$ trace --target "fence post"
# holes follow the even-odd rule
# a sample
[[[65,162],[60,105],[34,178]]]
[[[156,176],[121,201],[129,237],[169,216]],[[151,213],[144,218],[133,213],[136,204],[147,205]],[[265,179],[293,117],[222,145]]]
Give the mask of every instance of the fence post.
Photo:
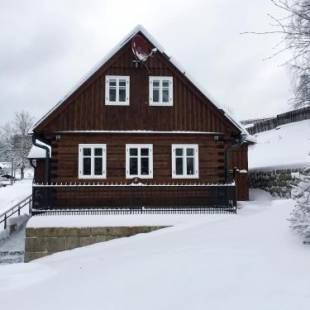
[[[7,215],[5,212],[4,217],[4,229],[8,228],[7,227]]]
[[[28,204],[29,210],[29,215],[32,216],[32,198],[29,198]]]

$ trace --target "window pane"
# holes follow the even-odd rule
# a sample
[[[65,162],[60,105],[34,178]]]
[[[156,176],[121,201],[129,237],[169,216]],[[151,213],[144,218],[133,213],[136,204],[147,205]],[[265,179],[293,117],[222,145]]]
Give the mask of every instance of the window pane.
[[[183,159],[181,158],[176,158],[176,174],[178,175],[182,175],[183,173]]]
[[[138,152],[137,148],[130,148],[130,156],[137,156]]]
[[[153,89],[153,102],[159,102],[159,89]]]
[[[159,87],[160,85],[159,81],[157,80],[155,81],[153,81],[153,87]]]
[[[187,148],[186,152],[187,156],[193,156],[194,154],[194,149],[192,148]]]
[[[120,88],[119,91],[119,101],[121,102],[125,102],[126,100],[126,88]]]
[[[116,88],[110,88],[109,91],[109,101],[116,101]]]
[[[87,158],[83,158],[83,175],[90,175],[91,173],[91,158],[85,157]]]
[[[169,81],[168,80],[164,80],[162,83],[162,86],[165,87],[169,87]]]
[[[165,102],[169,102],[169,90],[167,89],[163,89],[162,94],[162,101]]]
[[[102,148],[95,148],[95,156],[102,156]]]
[[[116,80],[115,79],[111,79],[110,81],[109,79],[109,86],[112,87],[116,87]]]
[[[145,158],[141,158],[141,175],[148,175],[149,173],[149,158],[147,157]]]
[[[102,175],[102,158],[95,158],[95,175]]]
[[[130,163],[129,161],[130,169],[130,175],[137,175],[138,173],[138,159],[136,158],[130,158]]]
[[[119,87],[126,87],[126,80],[119,80]]]
[[[194,158],[187,158],[187,175],[193,175],[194,173]]]
[[[141,151],[141,156],[148,156],[149,154],[149,149],[147,148],[142,148]]]
[[[91,149],[89,148],[84,148],[83,151],[83,155],[86,156],[90,156],[91,154]]]
[[[182,156],[183,154],[183,149],[179,148],[178,148],[174,151],[176,152],[176,156]]]

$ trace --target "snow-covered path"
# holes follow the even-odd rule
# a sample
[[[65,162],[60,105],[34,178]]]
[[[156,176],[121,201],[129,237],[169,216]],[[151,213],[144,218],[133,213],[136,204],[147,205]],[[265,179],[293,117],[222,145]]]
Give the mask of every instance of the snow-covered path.
[[[44,309],[114,309],[172,309],[185,310],[206,309],[297,310],[309,309],[310,301],[310,247],[305,246],[289,231],[287,219],[293,202],[289,200],[276,200],[244,203],[244,208],[236,215],[218,216],[208,215],[204,218],[193,219],[159,231],[111,241],[56,254],[27,264],[19,264],[0,267],[0,284],[1,306],[5,309],[20,309],[27,310]]]

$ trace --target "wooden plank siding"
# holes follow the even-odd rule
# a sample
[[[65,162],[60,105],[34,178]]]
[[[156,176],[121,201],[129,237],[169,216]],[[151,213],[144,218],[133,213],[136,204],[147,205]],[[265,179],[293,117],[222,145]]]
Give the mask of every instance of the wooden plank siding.
[[[235,179],[237,186],[237,190],[236,192],[238,201],[239,200],[249,200],[249,192],[248,169],[248,145],[246,144],[242,144],[238,149],[234,149],[230,152],[229,157],[229,165],[230,169],[244,170],[240,173],[237,172]]]
[[[77,183],[84,182],[107,183],[111,182],[120,183],[131,183],[132,179],[127,181],[125,168],[126,160],[125,148],[127,144],[153,144],[153,179],[143,179],[143,183],[181,183],[194,184],[198,182],[203,183],[223,183],[225,179],[225,149],[239,137],[241,133],[240,129],[189,80],[186,75],[173,65],[168,56],[163,53],[158,52],[148,59],[146,66],[139,64],[137,68],[134,63],[135,58],[131,50],[131,42],[129,41],[79,87],[34,128],[34,133],[36,137],[52,146],[52,157],[50,161],[50,182],[55,183]],[[107,145],[107,179],[83,180],[78,179],[78,145],[87,143],[91,144],[100,143]],[[171,144],[199,144],[199,179],[172,179],[171,156]],[[130,91],[129,106],[117,106],[105,105],[105,81],[106,75],[130,76]],[[173,76],[173,106],[149,106],[149,76]],[[233,151],[230,162],[230,167],[236,166],[240,169],[247,165],[247,149],[241,147],[239,151]],[[196,198],[202,203],[204,199],[208,199],[208,193],[202,194],[201,190],[195,191],[191,188],[183,191],[189,203],[194,203]],[[163,199],[173,205],[172,200],[179,201],[177,191],[167,188],[161,199],[161,205]],[[57,189],[62,206],[68,205],[73,198],[70,190],[61,192]],[[247,182],[239,178],[236,182],[241,182],[242,190],[238,191],[238,198],[247,197]],[[165,134],[147,133],[120,133],[120,131],[165,131]],[[210,134],[177,134],[173,131],[204,132]],[[97,196],[95,206],[100,205],[100,189],[92,189]],[[80,199],[86,199],[83,193],[87,193],[88,197],[91,190],[81,190]],[[118,131],[119,133],[94,132],[90,131]],[[150,50],[155,48],[146,37]],[[130,199],[129,188],[124,197]],[[41,173],[36,173],[36,181],[41,177]],[[169,198],[169,193],[173,192],[173,198]],[[43,171],[42,163],[38,169]],[[220,136],[220,141],[214,138]],[[152,205],[157,202],[153,200]]]
[[[83,85],[74,93],[54,112],[33,131],[37,133],[51,133],[66,130],[161,130],[165,131],[178,130],[223,132],[230,136],[240,134],[239,130],[188,80],[186,76],[175,68],[164,55],[158,53],[147,62],[148,71],[142,64],[136,69],[133,64],[134,57],[129,43],[101,68]],[[105,106],[105,75],[130,75],[130,106]],[[149,106],[149,78],[151,76],[173,76],[173,106],[167,106],[161,107]]]
[[[138,134],[140,135],[109,134],[99,134],[95,135],[81,134],[64,134],[60,136],[60,140],[56,140],[52,143],[51,176],[51,181],[56,183],[65,182],[70,182],[75,183],[84,182],[88,183],[93,181],[97,183],[116,182],[126,182],[125,171],[126,155],[125,150],[126,144],[153,144],[153,179],[145,179],[142,183],[167,183],[176,182],[178,179],[172,179],[171,156],[171,145],[175,143],[178,144],[199,144],[199,179],[183,180],[181,181],[193,184],[198,182],[211,183],[219,183],[224,182],[224,142],[215,141],[213,135],[168,135]],[[88,180],[78,179],[78,145],[84,143],[101,143],[107,145],[107,179]],[[129,184],[133,180],[127,180]]]

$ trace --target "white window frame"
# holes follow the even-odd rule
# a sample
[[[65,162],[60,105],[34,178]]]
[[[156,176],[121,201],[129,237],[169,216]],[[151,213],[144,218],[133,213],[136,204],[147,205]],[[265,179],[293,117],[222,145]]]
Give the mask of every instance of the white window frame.
[[[130,76],[124,76],[110,75],[106,75],[105,82],[105,105],[122,106],[127,106],[129,105],[130,91]],[[119,99],[119,81],[121,80],[125,80],[126,82],[126,100],[120,102]],[[109,91],[110,85],[109,83],[111,79],[115,79],[116,81],[116,101],[110,101],[109,95],[110,93]]]
[[[175,179],[195,179],[199,178],[199,148],[198,144],[173,144],[171,149],[172,151],[171,155],[172,161],[172,178]],[[194,174],[190,175],[189,175],[185,172],[187,171],[186,150],[187,148],[191,148],[194,149],[194,170],[195,168]],[[181,175],[176,174],[176,149],[177,149],[179,148],[183,149],[183,156],[182,154],[183,162],[183,174]]]
[[[169,76],[150,76],[149,79],[149,105],[152,106],[173,106],[173,77]],[[162,98],[163,88],[163,81],[167,81],[168,79],[169,85],[169,101],[167,102],[163,102]],[[158,102],[154,102],[153,99],[153,82],[155,81],[159,81],[160,86],[159,87],[159,100]]]
[[[78,171],[79,179],[105,179],[106,177],[106,144],[79,144],[78,149],[79,154],[79,158]],[[83,157],[84,159],[83,150],[85,148],[90,148],[91,150],[91,174],[89,175],[84,175],[83,172]],[[94,149],[96,148],[101,148],[102,150],[102,174],[100,175],[95,175],[94,171],[95,167],[95,163],[94,165],[95,160]]]
[[[153,145],[151,144],[126,144],[126,178],[129,179],[135,178],[135,177],[143,179],[152,179],[153,177]],[[141,172],[141,149],[143,148],[148,148],[149,150],[149,174],[147,175],[142,175]],[[129,150],[132,148],[137,148],[138,150],[138,156],[137,154],[138,162],[138,173],[135,175],[131,175],[130,172],[130,154]]]

